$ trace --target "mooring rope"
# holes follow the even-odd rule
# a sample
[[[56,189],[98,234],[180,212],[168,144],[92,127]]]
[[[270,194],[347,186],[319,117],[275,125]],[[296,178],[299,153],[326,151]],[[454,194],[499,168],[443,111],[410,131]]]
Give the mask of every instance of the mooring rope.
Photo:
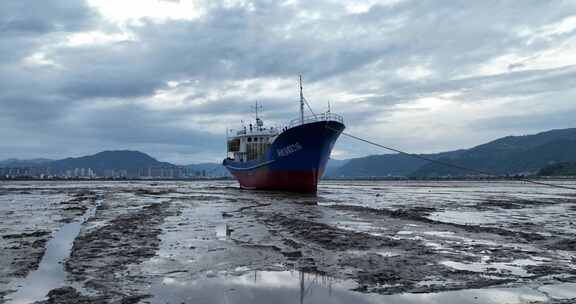
[[[363,138],[344,132],[341,133],[341,134],[349,137],[372,145],[410,157],[441,165],[454,168],[465,171],[468,171],[484,175],[493,176],[497,176],[499,175],[487,171],[466,167],[426,157],[416,154],[405,152],[401,150],[390,147],[385,146]],[[533,180],[519,177],[520,178],[514,178],[511,180],[520,181],[545,186],[564,189],[572,190],[576,190],[576,187],[572,187],[548,183]],[[340,130],[326,126],[329,128],[336,131],[340,131]]]

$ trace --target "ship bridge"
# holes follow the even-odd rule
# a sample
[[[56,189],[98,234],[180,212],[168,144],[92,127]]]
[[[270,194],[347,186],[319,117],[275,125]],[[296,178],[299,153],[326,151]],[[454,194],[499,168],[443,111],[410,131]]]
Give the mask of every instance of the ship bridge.
[[[276,138],[279,134],[288,130],[302,125],[320,122],[334,121],[343,123],[343,117],[328,111],[323,113],[300,117],[292,120],[284,127],[264,127],[263,121],[259,118],[256,119],[256,123],[243,126],[241,130],[232,133],[235,134],[228,137],[228,158],[242,162],[264,159],[266,153]]]
[[[282,133],[293,128],[308,124],[320,122],[338,122],[343,124],[343,117],[331,112],[329,102],[327,111],[316,115],[312,110],[309,105],[308,106],[312,115],[304,116],[304,106],[307,102],[304,97],[302,90],[302,80],[300,76],[300,117],[290,121],[283,127],[265,127],[262,120],[258,115],[261,108],[257,101],[254,107],[255,113],[255,123],[243,126],[240,131],[232,132],[233,136],[227,136],[227,158],[236,161],[243,162],[259,160],[265,159],[266,154],[276,138]]]
[[[228,146],[227,153],[228,151],[228,158],[243,162],[254,160],[262,159],[277,136],[280,132],[279,128],[271,127],[264,127],[263,121],[257,117],[255,124],[246,125],[227,140]]]

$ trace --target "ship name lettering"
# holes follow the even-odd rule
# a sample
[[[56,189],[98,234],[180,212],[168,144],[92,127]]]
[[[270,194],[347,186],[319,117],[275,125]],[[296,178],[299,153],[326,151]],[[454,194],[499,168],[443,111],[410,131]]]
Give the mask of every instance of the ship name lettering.
[[[277,150],[277,152],[278,156],[282,157],[287,156],[298,151],[302,149],[302,146],[297,142],[293,144],[292,144]]]

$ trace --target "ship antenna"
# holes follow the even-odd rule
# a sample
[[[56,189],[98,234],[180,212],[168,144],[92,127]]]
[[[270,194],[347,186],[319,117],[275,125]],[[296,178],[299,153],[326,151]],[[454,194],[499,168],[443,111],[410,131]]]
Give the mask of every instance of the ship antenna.
[[[304,100],[302,82],[302,75],[299,76],[300,94],[300,119],[302,125],[304,122]]]
[[[258,101],[256,101],[254,106],[256,119],[258,119],[259,118],[258,113],[262,111],[262,107],[261,103],[259,106]]]
[[[257,128],[259,128],[263,126],[263,122],[260,119],[258,115],[259,109],[261,112],[262,108],[262,105],[259,105],[257,100],[254,107],[255,113],[256,124]]]

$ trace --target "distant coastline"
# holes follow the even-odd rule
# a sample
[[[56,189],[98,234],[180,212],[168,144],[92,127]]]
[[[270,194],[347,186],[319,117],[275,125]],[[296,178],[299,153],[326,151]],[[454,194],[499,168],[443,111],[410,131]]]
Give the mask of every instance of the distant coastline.
[[[378,177],[373,177],[326,177],[321,179],[321,181],[514,181],[523,182],[523,180],[558,181],[576,181],[576,176],[538,176],[516,177],[435,177],[423,177],[419,178],[411,177]],[[98,181],[116,181],[120,182],[125,181],[208,181],[223,181],[227,180],[231,181],[235,180],[231,177],[181,178],[74,178],[52,177],[48,178],[26,177],[18,177],[8,178],[0,176],[0,181],[79,181],[83,182]]]
[[[343,160],[329,159],[323,180],[470,180],[532,178],[547,179],[544,175],[563,180],[572,179],[576,176],[576,128],[547,131],[532,135],[516,136],[508,136],[471,148],[432,154],[383,154]],[[0,179],[29,179],[42,180],[46,179],[67,180],[71,179],[120,180],[188,180],[225,179],[231,176],[221,163],[207,163],[184,165],[178,165],[160,161],[142,152],[125,150],[99,152],[93,155],[56,160],[44,159],[31,159],[27,160],[11,159],[0,161]]]

